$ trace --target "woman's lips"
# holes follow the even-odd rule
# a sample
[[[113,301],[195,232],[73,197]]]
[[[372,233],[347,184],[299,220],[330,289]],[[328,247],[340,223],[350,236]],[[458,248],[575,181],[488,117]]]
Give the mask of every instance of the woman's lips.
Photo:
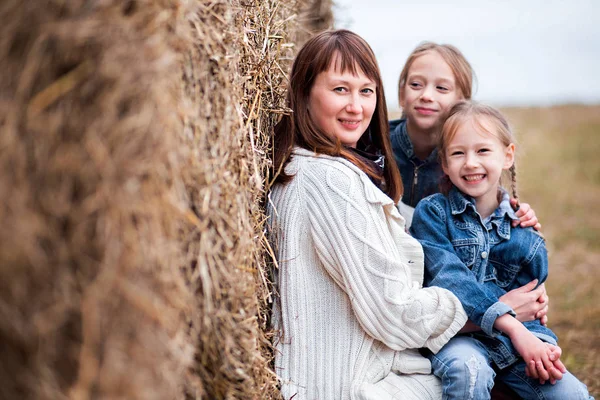
[[[339,120],[342,125],[343,126],[348,129],[355,129],[359,127],[361,122],[361,120],[353,120],[339,119]]]

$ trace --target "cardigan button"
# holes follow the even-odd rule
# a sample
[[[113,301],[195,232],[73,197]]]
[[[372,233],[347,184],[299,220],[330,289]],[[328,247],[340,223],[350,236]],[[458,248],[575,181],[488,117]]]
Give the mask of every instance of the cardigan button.
[[[488,255],[489,254],[485,251],[484,250],[481,254],[481,258],[484,259],[486,259]]]

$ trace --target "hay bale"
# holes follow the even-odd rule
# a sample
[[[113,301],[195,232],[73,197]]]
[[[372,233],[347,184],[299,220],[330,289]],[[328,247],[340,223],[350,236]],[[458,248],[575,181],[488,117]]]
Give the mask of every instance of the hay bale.
[[[175,52],[180,40],[173,27],[181,17],[175,1],[151,2],[90,2],[49,0],[43,6],[33,1],[3,1],[0,17],[0,68],[4,73],[0,85],[0,223],[0,397],[8,399],[115,398],[174,399],[182,390],[184,372],[193,360],[193,343],[179,314],[189,306],[191,296],[176,266],[184,262],[178,243],[181,221],[179,208],[179,152],[175,135],[164,132],[181,132],[182,124],[177,115],[178,76],[172,72],[180,67]]]
[[[295,48],[309,29],[300,27],[296,15],[304,15],[312,3],[301,1],[224,1],[138,0],[118,1],[46,0],[43,5],[33,1],[5,0],[0,10],[0,99],[0,398],[39,399],[125,398],[130,399],[279,398],[271,361],[268,321],[270,295],[262,205],[268,181],[271,130],[279,115],[287,111],[284,105],[286,79]]]
[[[210,9],[199,8],[191,20],[194,42],[184,69],[185,92],[184,101],[189,107],[185,116],[188,147],[193,149],[185,163],[184,180],[189,192],[190,207],[197,219],[197,228],[190,232],[187,246],[191,259],[186,274],[196,301],[191,321],[193,333],[198,339],[198,350],[193,371],[201,379],[208,398],[273,399],[278,396],[274,374],[271,370],[267,323],[269,289],[262,246],[266,243],[263,231],[265,217],[261,205],[265,190],[264,180],[269,167],[270,133],[279,113],[284,112],[285,87],[289,61],[293,56],[293,46],[285,42],[287,32],[294,20],[290,18],[294,10],[283,1],[248,1],[232,5],[225,1],[212,1]]]

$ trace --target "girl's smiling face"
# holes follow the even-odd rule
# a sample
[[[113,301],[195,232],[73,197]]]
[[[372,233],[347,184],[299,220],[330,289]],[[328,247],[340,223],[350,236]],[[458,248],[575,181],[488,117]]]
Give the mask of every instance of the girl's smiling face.
[[[335,57],[328,70],[322,72],[317,76],[309,94],[308,109],[310,117],[319,128],[329,136],[338,138],[344,146],[355,147],[360,138],[367,129],[370,123],[377,104],[376,84],[369,78],[356,66],[356,76],[350,71],[340,71],[338,57]]]
[[[409,132],[419,133],[439,132],[449,110],[462,96],[457,87],[454,74],[451,68],[439,53],[435,51],[428,51],[415,59],[409,69],[406,82],[401,89],[400,104],[407,119]]]
[[[515,146],[512,142],[507,146],[503,145],[499,138],[493,134],[493,126],[483,116],[476,119],[472,117],[461,122],[445,148],[442,166],[451,181],[459,190],[475,199],[478,212],[483,207],[494,209],[497,207],[497,193],[503,169],[507,170],[513,165]]]

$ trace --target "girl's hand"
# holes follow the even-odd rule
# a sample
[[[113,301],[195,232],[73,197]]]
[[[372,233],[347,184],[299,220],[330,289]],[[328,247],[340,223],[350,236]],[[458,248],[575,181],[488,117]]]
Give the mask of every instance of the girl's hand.
[[[561,347],[553,345],[547,342],[546,344],[549,350],[549,359],[553,362],[554,368],[549,371],[551,375],[550,380],[553,385],[556,381],[562,379],[563,375],[567,370],[565,366],[560,359],[562,352]]]
[[[533,227],[535,230],[540,231],[541,225],[538,220],[534,210],[530,206],[528,203],[520,203],[519,205],[518,200],[514,199],[510,199],[510,203],[513,208],[516,212],[516,216],[521,220],[517,221],[512,221],[512,226],[515,227],[520,225],[522,227]]]
[[[544,384],[547,380],[556,381],[557,374],[555,370],[554,362],[559,360],[551,361],[549,356],[553,353],[553,358],[556,356],[547,345],[529,331],[516,335],[511,335],[511,340],[515,348],[522,357],[526,364],[526,375],[534,379],[539,379],[540,384]],[[562,379],[562,374],[559,375]]]
[[[544,326],[547,322],[548,301],[549,301],[544,284],[536,288],[538,280],[534,280],[519,288],[511,290],[499,298],[500,301],[508,305],[515,311],[517,320],[521,322],[532,321],[538,318]]]
[[[560,359],[562,352],[561,348],[548,343],[545,343],[548,349],[549,360],[553,362],[553,366],[548,370],[550,383],[553,385],[557,382],[555,381],[562,379],[563,375],[567,371],[566,368]],[[537,372],[536,362],[532,360],[526,365],[526,375],[534,379],[540,379],[541,384],[545,383],[545,381],[541,380]]]

